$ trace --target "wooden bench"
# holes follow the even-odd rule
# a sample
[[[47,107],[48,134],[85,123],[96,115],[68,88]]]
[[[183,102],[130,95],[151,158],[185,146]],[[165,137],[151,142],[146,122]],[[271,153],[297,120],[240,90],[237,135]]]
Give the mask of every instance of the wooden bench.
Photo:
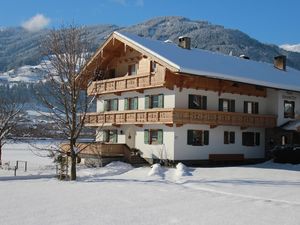
[[[245,157],[244,159],[244,154],[209,154],[209,160],[212,161],[216,162],[225,161],[233,161],[237,162],[244,161]]]

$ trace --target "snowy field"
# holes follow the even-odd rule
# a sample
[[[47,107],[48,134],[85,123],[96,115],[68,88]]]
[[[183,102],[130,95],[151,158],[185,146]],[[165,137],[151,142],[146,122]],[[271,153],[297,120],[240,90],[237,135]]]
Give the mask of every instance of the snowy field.
[[[18,172],[17,177],[13,177],[13,171],[0,169],[0,225],[7,225],[53,225],[100,225],[121,224],[128,225],[155,224],[236,225],[300,225],[300,165],[289,165],[275,164],[271,162],[251,166],[208,168],[187,168],[182,164],[173,169],[162,168],[157,165],[151,167],[133,168],[127,164],[119,162],[112,163],[103,168],[91,169],[82,167],[78,169],[78,182],[59,181],[52,177],[55,173],[55,168],[51,159],[38,157],[29,148],[29,144],[9,144],[3,149],[3,161],[28,160],[28,172]],[[43,142],[38,145],[50,144]]]

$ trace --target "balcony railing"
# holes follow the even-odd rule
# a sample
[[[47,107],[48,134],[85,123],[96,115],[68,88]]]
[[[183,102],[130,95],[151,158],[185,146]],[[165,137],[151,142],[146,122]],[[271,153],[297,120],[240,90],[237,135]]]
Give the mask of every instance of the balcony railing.
[[[154,74],[148,73],[150,74],[145,74],[126,76],[110,79],[106,79],[92,82],[90,86],[88,87],[87,91],[88,95],[97,95],[113,93],[120,93],[126,91],[141,91],[145,89],[160,87],[163,87],[165,82],[165,72],[164,70],[162,71],[158,71]]]
[[[147,124],[175,124],[179,125],[190,124],[204,124],[214,126],[226,125],[230,126],[251,127],[271,128],[276,126],[276,116],[272,115],[251,114],[232,112],[225,112],[204,110],[186,109],[166,109],[161,109],[135,110],[119,111],[96,113],[90,113],[86,115],[85,122],[85,126],[106,126],[128,124],[134,124],[138,125]]]

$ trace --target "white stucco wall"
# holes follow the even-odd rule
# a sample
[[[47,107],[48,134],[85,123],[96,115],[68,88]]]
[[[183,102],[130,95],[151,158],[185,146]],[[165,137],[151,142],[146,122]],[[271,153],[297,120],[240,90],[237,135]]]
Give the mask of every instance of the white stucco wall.
[[[239,127],[227,126],[219,126],[215,128],[211,129],[205,125],[185,125],[183,126],[174,128],[175,134],[175,149],[174,156],[175,160],[207,160],[210,154],[244,154],[244,158],[263,158],[265,153],[264,146],[265,146],[264,139],[264,129],[258,129],[250,128],[242,131]],[[187,129],[204,130],[209,130],[209,145],[197,146],[187,145]],[[260,132],[260,146],[242,146],[242,132]],[[224,144],[224,131],[235,131],[235,144]]]
[[[244,112],[244,101],[249,101],[258,102],[259,104],[259,113],[262,114],[266,114],[266,105],[267,99],[263,97],[259,97],[243,95],[226,93],[222,93],[219,97],[218,92],[217,92],[201,90],[183,88],[180,92],[178,88],[175,89],[176,95],[176,102],[175,104],[176,108],[188,108],[188,95],[190,94],[199,95],[203,95],[207,96],[207,110],[214,110],[218,111],[219,101],[220,98],[231,99],[235,100],[235,108],[236,112]]]

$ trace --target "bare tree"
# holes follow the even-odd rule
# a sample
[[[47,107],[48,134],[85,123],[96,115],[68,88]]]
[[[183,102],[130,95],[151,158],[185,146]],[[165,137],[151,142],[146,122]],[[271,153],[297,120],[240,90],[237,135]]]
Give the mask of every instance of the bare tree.
[[[0,166],[2,163],[2,148],[4,144],[6,144],[7,137],[11,134],[10,133],[16,126],[21,120],[21,113],[23,108],[23,104],[21,104],[16,101],[12,98],[2,98],[4,97],[0,98]]]
[[[78,76],[80,71],[88,59],[91,42],[87,40],[87,36],[84,29],[73,25],[69,25],[56,30],[57,29],[52,29],[41,47],[44,55],[44,65],[47,72],[46,83],[45,81],[43,89],[38,95],[38,96],[49,110],[49,118],[55,122],[64,139],[67,141],[70,150],[71,164],[71,180],[76,180],[76,161],[78,152],[77,151],[76,144],[83,128],[85,116],[91,102],[86,94],[86,92],[81,90],[80,85],[84,81],[82,76]]]

